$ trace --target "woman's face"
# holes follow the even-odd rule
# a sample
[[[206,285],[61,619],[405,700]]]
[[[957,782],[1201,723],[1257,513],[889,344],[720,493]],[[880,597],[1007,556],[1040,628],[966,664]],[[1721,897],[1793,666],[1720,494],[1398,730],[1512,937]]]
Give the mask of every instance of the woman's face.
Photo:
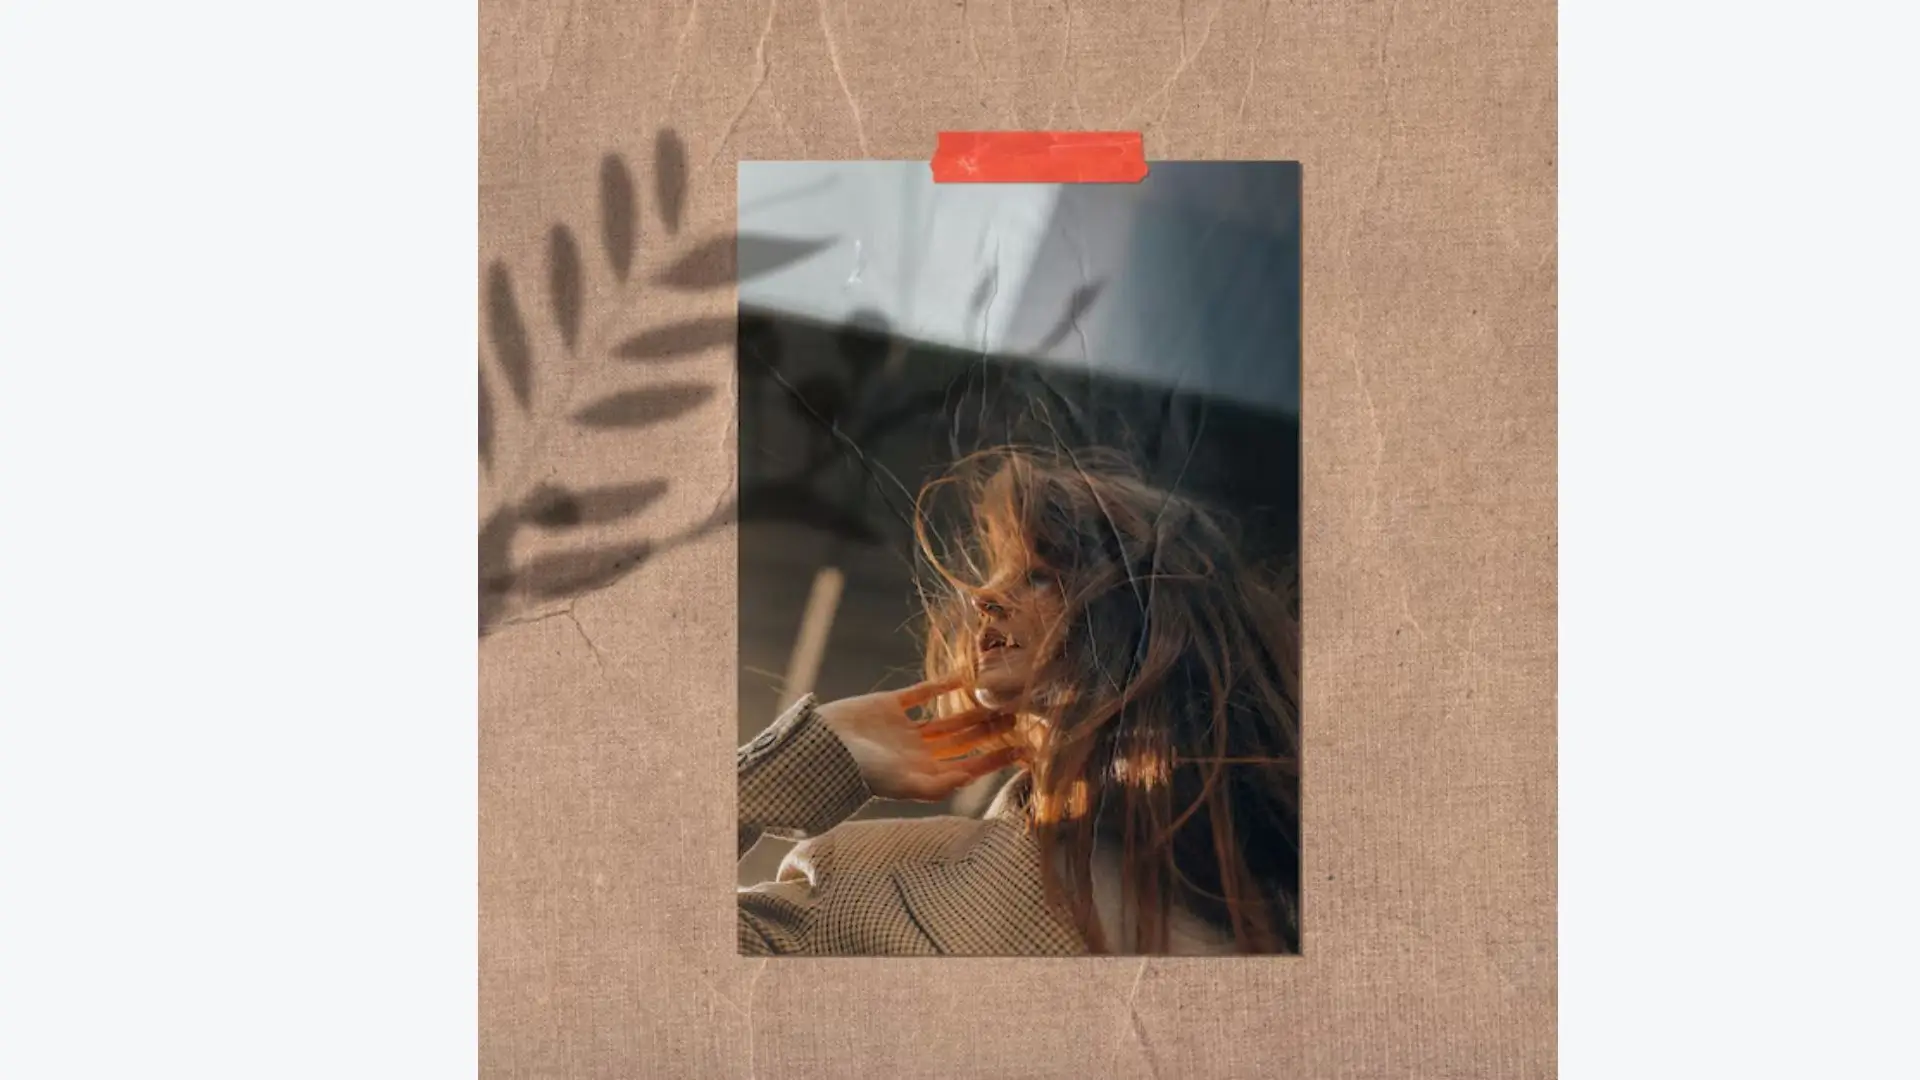
[[[1035,651],[1042,645],[1061,607],[1056,585],[1050,574],[1021,565],[1000,570],[974,597],[974,637],[979,683],[973,694],[983,707],[998,708],[1011,704],[1025,686],[1036,664]]]

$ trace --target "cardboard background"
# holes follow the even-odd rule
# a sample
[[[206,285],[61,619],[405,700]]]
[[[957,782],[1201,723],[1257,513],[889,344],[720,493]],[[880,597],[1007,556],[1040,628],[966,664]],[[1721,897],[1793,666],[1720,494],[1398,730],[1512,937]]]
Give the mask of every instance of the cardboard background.
[[[502,609],[480,647],[480,1008],[482,1073],[505,1077],[1551,1076],[1555,1071],[1555,9],[1544,3],[988,2],[522,3],[482,0],[479,304],[494,465],[481,475],[483,515],[545,483],[643,490],[638,515],[560,533],[518,529],[501,548],[527,574],[566,571],[585,587]],[[744,960],[735,955],[730,898],[734,689],[732,356],[725,340],[667,361],[612,360],[610,343],[664,324],[734,315],[730,273],[737,159],[928,158],[938,129],[1141,129],[1149,159],[1278,158],[1303,162],[1305,182],[1304,480],[1306,957],[1290,960]],[[638,257],[624,288],[599,252],[601,169],[609,152],[627,161],[640,199]],[[550,229],[565,222],[583,250],[582,331],[569,350],[547,303]],[[507,272],[529,343],[524,410],[489,345],[494,263]],[[655,147],[666,129],[686,148],[679,228],[666,227]],[[630,406],[610,424],[573,418],[609,398]],[[677,289],[652,280],[678,262]]]

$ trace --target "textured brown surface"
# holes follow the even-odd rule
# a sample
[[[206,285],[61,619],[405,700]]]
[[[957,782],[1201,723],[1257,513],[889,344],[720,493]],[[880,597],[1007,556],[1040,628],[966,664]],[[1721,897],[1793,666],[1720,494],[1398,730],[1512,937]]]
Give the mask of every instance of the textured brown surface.
[[[1555,9],[1546,3],[980,2],[528,3],[482,0],[480,317],[495,259],[508,270],[532,354],[529,409],[520,409],[490,345],[483,350],[495,438],[481,501],[488,510],[541,484],[646,487],[637,517],[509,538],[514,566],[589,582],[610,576],[577,553],[659,541],[630,573],[578,597],[516,606],[480,645],[481,1055],[487,1077],[1541,1077],[1555,1072]],[[1287,158],[1305,168],[1306,955],[1290,961],[746,961],[735,955],[732,864],[735,636],[733,531],[698,527],[732,493],[731,358],[725,342],[673,361],[610,360],[609,344],[670,322],[731,315],[730,287],[665,290],[648,279],[732,227],[737,159],[927,158],[937,129],[1051,127],[1143,130],[1150,159]],[[598,239],[601,160],[614,152],[629,162],[640,203],[633,284],[621,292]],[[547,300],[549,229],[568,223],[583,254],[582,330],[569,353]],[[669,232],[655,186],[657,133],[670,128],[683,143],[690,176],[680,229]],[[628,426],[595,426],[569,417],[634,389],[672,392],[611,407]]]

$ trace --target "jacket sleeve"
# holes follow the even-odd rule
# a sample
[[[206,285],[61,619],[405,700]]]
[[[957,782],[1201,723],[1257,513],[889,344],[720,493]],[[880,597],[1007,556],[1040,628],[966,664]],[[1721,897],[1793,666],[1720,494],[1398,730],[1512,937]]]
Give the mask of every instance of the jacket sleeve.
[[[738,857],[744,857],[763,834],[798,840],[816,839],[860,809],[872,797],[847,749],[817,716],[811,694],[795,704],[755,740],[737,751],[738,811]],[[775,882],[738,890],[740,952],[747,955],[804,954],[810,949],[816,863],[806,845],[790,854]]]

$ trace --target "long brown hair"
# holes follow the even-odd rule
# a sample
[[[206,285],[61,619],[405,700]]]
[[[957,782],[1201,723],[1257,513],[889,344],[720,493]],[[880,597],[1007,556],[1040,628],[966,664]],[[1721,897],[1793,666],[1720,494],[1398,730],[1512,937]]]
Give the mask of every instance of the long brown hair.
[[[1049,896],[1065,907],[1095,952],[1122,951],[1105,941],[1093,905],[1092,860],[1096,846],[1120,852],[1125,921],[1134,927],[1133,952],[1166,952],[1172,911],[1182,907],[1231,935],[1242,953],[1299,952],[1299,743],[1297,594],[1290,569],[1251,566],[1241,558],[1231,519],[1187,496],[1151,487],[1119,454],[1004,448],[971,455],[923,491],[915,517],[920,548],[935,575],[922,589],[927,608],[926,665],[929,679],[974,673],[974,607],[1011,570],[1053,589],[1044,640],[1033,644],[1033,673],[1016,709],[1044,720],[1030,733],[1028,819],[1042,851]],[[937,522],[942,493],[960,494],[958,511]]]

